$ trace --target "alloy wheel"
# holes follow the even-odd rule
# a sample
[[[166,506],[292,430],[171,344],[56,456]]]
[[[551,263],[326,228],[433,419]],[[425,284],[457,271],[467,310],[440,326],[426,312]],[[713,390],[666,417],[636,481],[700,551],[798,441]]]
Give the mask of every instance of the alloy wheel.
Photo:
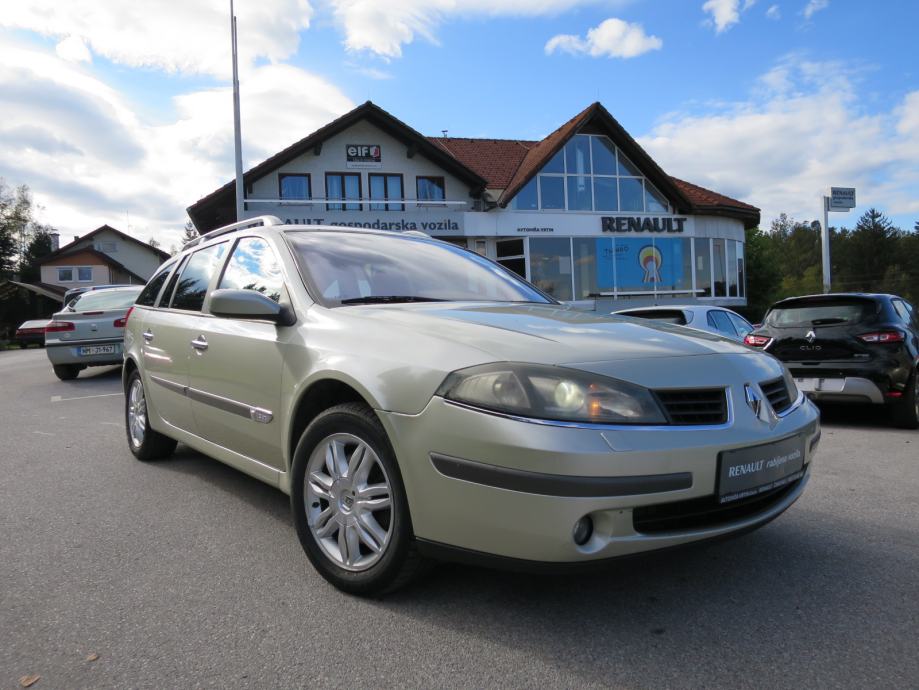
[[[375,451],[365,442],[353,434],[338,433],[327,437],[317,444],[310,457],[304,480],[304,496],[307,520],[311,533],[327,557],[340,567],[350,571],[361,571],[370,568],[383,557],[393,534],[392,488],[385,469]]]
[[[146,404],[142,382],[137,377],[131,384],[128,395],[128,431],[131,442],[135,448],[139,448],[143,443],[146,431]]]

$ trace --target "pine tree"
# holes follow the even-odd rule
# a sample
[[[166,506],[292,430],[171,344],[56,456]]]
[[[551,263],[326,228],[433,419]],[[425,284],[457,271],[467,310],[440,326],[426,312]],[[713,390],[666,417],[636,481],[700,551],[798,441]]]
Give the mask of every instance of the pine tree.
[[[191,221],[187,221],[184,227],[184,233],[182,239],[183,244],[195,239],[200,235]]]

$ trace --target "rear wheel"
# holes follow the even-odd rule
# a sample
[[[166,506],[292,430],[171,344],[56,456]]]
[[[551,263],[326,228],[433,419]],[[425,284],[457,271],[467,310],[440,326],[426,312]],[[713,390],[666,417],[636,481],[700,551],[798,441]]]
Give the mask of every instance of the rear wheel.
[[[424,565],[414,543],[407,501],[395,457],[382,426],[373,411],[364,404],[348,403],[333,407],[322,413],[309,425],[296,448],[291,477],[291,500],[293,516],[299,539],[312,564],[327,581],[346,592],[368,596],[383,594],[399,588],[418,575]]]
[[[901,398],[892,403],[893,421],[899,428],[914,429],[919,428],[919,391],[917,391],[917,376],[919,372],[914,372],[911,377]]]
[[[80,365],[68,364],[64,364],[62,365],[53,365],[54,374],[62,381],[72,380],[77,377],[81,369]]]
[[[165,458],[172,454],[178,442],[150,428],[148,412],[143,383],[139,371],[135,370],[130,375],[126,391],[125,402],[125,415],[127,439],[129,447],[134,456],[143,461]]]

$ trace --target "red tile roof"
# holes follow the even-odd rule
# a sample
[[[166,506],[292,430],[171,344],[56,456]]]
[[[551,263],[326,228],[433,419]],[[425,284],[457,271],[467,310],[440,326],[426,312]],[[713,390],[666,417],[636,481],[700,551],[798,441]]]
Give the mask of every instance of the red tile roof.
[[[670,177],[674,182],[694,205],[698,207],[715,206],[728,206],[751,211],[758,213],[759,209],[751,205],[683,180],[674,177]]]
[[[428,137],[429,141],[437,145],[487,181],[488,187],[502,189],[507,187],[528,151],[539,142],[523,140],[489,139],[457,138],[451,137]]]

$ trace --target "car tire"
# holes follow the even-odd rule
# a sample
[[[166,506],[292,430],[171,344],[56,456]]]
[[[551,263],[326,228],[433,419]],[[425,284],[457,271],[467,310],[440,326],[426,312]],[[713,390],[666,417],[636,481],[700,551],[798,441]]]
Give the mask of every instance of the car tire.
[[[892,403],[893,420],[896,426],[906,429],[915,429],[919,428],[919,390],[917,390],[917,377],[919,377],[919,372],[914,372],[910,378],[901,398]]]
[[[166,458],[173,453],[177,445],[177,441],[158,432],[150,427],[145,392],[142,379],[138,370],[134,370],[129,377],[125,391],[125,420],[128,445],[133,455],[139,460],[146,461]]]
[[[66,364],[61,365],[53,365],[53,369],[54,373],[60,380],[65,381],[76,379],[81,369],[80,365]]]
[[[362,403],[345,403],[333,407],[319,414],[304,431],[295,450],[291,473],[291,507],[297,534],[309,560],[322,577],[341,590],[355,595],[376,596],[392,592],[413,580],[427,568],[427,563],[417,551],[404,487],[392,447],[382,426],[372,409]]]

